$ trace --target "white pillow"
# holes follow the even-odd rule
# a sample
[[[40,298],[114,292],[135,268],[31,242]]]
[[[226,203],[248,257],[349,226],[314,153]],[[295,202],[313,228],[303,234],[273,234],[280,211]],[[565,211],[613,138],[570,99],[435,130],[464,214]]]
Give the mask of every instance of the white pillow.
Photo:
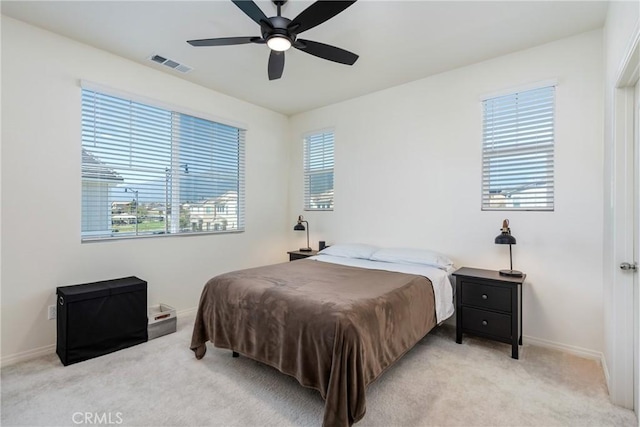
[[[348,243],[350,244],[334,244],[320,251],[319,254],[350,258],[369,259],[374,252],[378,250],[378,247],[366,244]]]
[[[373,253],[370,259],[376,261],[410,264],[423,264],[433,266],[445,270],[450,269],[453,265],[453,261],[444,255],[430,250],[403,248],[382,248]]]

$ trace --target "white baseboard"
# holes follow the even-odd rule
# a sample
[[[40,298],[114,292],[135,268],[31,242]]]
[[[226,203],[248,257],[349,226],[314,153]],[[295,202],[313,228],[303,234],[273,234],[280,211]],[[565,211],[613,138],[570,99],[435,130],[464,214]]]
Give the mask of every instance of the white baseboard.
[[[190,308],[177,311],[176,314],[178,317],[182,316],[186,317],[188,316],[195,315],[198,307],[194,307]]]
[[[39,357],[55,353],[56,348],[56,344],[52,344],[41,347],[35,349],[29,350],[0,358],[0,367],[5,367],[17,363],[33,359]]]
[[[8,366],[13,364],[30,360],[39,357],[55,353],[56,348],[56,344],[52,344],[34,349],[5,356],[0,358],[0,367]],[[197,313],[197,307],[190,308],[177,311],[178,318],[183,317],[188,317]]]
[[[607,386],[607,390],[610,396],[611,396],[611,391],[610,378],[609,371],[604,354],[602,354],[601,363],[605,378],[605,382]]]
[[[529,336],[523,336],[523,342],[525,343],[558,350],[579,356],[600,361],[603,369],[607,385],[609,385],[609,375],[604,354],[600,352],[538,338]],[[0,358],[0,367],[2,367],[36,358],[42,356],[54,353],[56,348],[55,344],[49,345],[7,356]],[[190,308],[177,311],[178,318],[183,317],[188,317],[197,313],[197,307]]]
[[[535,345],[542,347],[559,350],[568,353],[578,356],[603,362],[604,360],[604,354],[601,352],[570,345],[560,343],[530,336],[523,336],[523,343]]]
[[[604,353],[592,350],[560,343],[533,337],[527,336],[523,336],[523,343],[530,344],[557,350],[585,358],[599,361],[605,378],[605,382],[607,386],[607,392],[610,388],[610,383],[609,372],[604,354]]]

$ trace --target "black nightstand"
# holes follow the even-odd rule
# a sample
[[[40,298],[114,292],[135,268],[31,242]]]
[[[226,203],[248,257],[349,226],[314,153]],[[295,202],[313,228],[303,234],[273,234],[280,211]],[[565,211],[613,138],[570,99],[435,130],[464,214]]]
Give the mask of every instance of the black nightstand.
[[[518,359],[519,346],[522,342],[522,288],[526,275],[518,277],[500,275],[498,271],[462,267],[453,273],[456,278],[456,343],[462,343],[462,334],[467,333],[498,341],[507,343],[512,345],[512,358]]]
[[[311,251],[306,251],[294,250],[296,251],[291,251],[287,252],[289,255],[289,260],[292,261],[300,259],[302,259],[313,256],[318,254],[318,251],[313,250]]]

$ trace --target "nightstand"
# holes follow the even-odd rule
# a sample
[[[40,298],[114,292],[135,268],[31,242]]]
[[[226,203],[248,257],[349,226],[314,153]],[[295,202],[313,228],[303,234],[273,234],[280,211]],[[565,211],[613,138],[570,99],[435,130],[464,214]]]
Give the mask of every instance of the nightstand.
[[[519,346],[522,342],[522,288],[526,275],[520,277],[506,276],[502,275],[497,271],[463,267],[453,273],[456,279],[456,343],[462,343],[462,334],[467,333],[498,341],[507,343],[512,345],[512,358],[518,359]]]
[[[296,251],[291,251],[287,252],[289,255],[289,261],[293,261],[295,260],[302,259],[313,256],[318,254],[318,251],[313,250],[311,251],[306,251],[294,250]]]

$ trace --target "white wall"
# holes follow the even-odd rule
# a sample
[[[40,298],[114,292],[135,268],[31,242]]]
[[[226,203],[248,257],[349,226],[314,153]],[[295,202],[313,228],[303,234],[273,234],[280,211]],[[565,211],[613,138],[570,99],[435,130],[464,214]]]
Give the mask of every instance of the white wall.
[[[335,210],[331,212],[307,212],[314,248],[318,242],[358,241],[388,246],[409,246],[435,249],[451,256],[458,266],[498,269],[508,267],[508,247],[492,243],[505,217],[510,219],[512,231],[518,242],[514,248],[514,267],[527,273],[524,295],[524,334],[534,341],[562,347],[596,357],[603,351],[602,259],[603,219],[603,152],[602,31],[594,31],[452,71],[292,117],[291,122],[291,218],[302,212],[302,133],[316,129],[335,127]],[[549,79],[557,79],[555,212],[481,212],[480,207],[481,171],[481,97],[487,94]]]
[[[629,217],[628,213],[630,201],[628,183],[632,160],[629,154],[627,142],[619,136],[622,132],[614,125],[614,114],[618,115],[617,122],[625,120],[623,108],[625,97],[633,98],[633,91],[625,93],[615,89],[625,57],[629,53],[633,39],[640,31],[640,4],[636,1],[611,1],[609,5],[604,31],[605,73],[604,158],[604,260],[603,279],[604,285],[605,373],[609,382],[609,390],[613,402],[630,408],[633,407],[632,379],[633,375],[633,350],[629,341],[632,318],[633,296],[631,275],[621,273],[618,267],[620,262],[626,261],[632,258],[630,243]]]
[[[29,352],[50,351],[55,341],[55,321],[47,321],[47,306],[55,303],[55,287],[132,275],[148,280],[148,300],[150,304],[164,302],[182,310],[196,307],[204,282],[214,275],[232,269],[285,261],[292,221],[287,215],[288,158],[287,117],[203,88],[172,76],[2,16],[2,231],[1,314],[2,361],[12,360]],[[117,89],[246,125],[246,232],[237,234],[129,240],[84,244],[80,243],[81,212],[80,99],[79,79],[85,79]]]
[[[284,260],[284,251],[303,245],[304,235],[290,232],[296,216],[302,212],[301,133],[333,126],[336,131],[336,211],[304,214],[310,220],[312,247],[319,241],[356,241],[437,249],[452,256],[458,265],[500,269],[508,265],[508,248],[492,244],[503,218],[509,218],[518,243],[514,248],[514,267],[525,271],[524,335],[588,353],[603,352],[602,259],[603,228],[602,153],[603,76],[601,32],[595,31],[442,74],[286,119],[286,117],[189,83],[169,75],[2,16],[2,266],[1,279],[2,361],[50,347],[55,341],[55,322],[46,320],[47,305],[54,303],[55,287],[134,274],[149,281],[149,303],[167,302],[182,310],[195,307],[204,282],[218,272]],[[80,78],[247,125],[247,232],[239,234],[80,244]],[[557,79],[556,211],[552,213],[518,212],[480,212],[481,95],[548,79]]]

